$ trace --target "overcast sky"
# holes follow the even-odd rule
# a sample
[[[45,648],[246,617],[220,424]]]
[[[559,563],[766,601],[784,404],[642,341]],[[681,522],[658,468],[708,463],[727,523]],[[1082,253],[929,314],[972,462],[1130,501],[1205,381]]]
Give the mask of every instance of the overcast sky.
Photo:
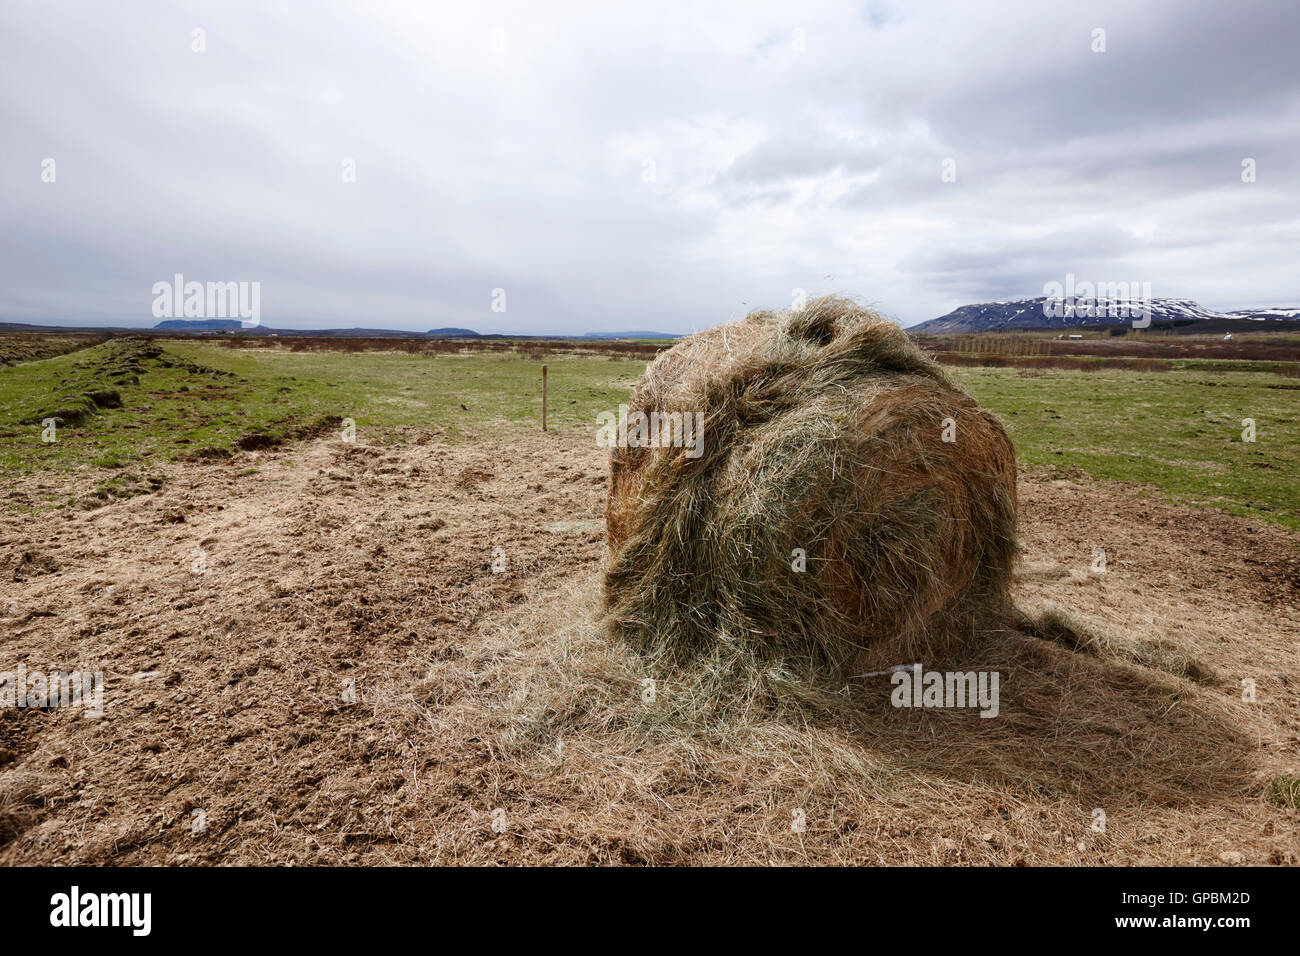
[[[1300,304],[1300,11],[1297,1],[1060,3],[1035,2],[647,3],[125,2],[6,0],[0,6],[0,321],[152,324],[153,285],[182,272],[188,281],[259,281],[265,326],[467,327],[483,331],[568,332],[707,328],[757,307],[789,307],[794,289],[850,294],[908,325],[967,303],[1041,295],[1046,281],[1148,281],[1155,296],[1189,297],[1217,309]],[[1256,182],[1241,181],[1245,158],[1255,160]],[[505,312],[493,312],[493,289],[505,289]],[[42,181],[45,159],[54,159],[54,183]]]

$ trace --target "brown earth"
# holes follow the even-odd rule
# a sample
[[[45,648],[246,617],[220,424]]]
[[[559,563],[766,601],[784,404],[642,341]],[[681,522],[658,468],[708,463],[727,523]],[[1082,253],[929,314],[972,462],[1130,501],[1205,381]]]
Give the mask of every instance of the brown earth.
[[[1001,715],[891,708],[887,680],[867,678],[844,691],[852,714],[793,719],[785,711],[703,714],[670,678],[650,685],[645,664],[592,626],[604,549],[605,453],[572,435],[502,431],[452,446],[426,434],[398,447],[320,439],[223,461],[172,466],[162,490],[90,510],[0,515],[0,671],[101,668],[105,714],[94,719],[73,708],[0,709],[0,864],[771,863],[1288,864],[1300,857],[1300,812],[1268,801],[1267,781],[1300,768],[1299,535],[1215,512],[1170,505],[1133,487],[1022,474],[1020,605],[1035,614],[1054,604],[1098,639],[1081,651],[1016,630],[991,631],[973,656],[940,666],[1001,671]],[[48,476],[11,485],[10,505],[31,503],[50,488]],[[1106,549],[1106,573],[1093,571],[1094,548]],[[1243,701],[1242,678],[1254,680],[1257,702]],[[59,491],[84,492],[84,476]]]

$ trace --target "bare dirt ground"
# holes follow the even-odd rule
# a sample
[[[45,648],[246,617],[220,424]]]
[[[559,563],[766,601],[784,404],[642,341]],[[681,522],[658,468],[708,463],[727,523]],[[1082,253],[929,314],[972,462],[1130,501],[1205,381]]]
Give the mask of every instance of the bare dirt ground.
[[[508,431],[449,446],[430,433],[403,447],[320,440],[222,462],[171,466],[162,490],[90,510],[0,518],[0,671],[101,668],[106,688],[102,718],[63,708],[0,710],[0,864],[770,863],[1294,864],[1300,856],[1300,812],[1268,801],[1267,781],[1300,768],[1299,560],[1296,534],[1213,512],[1170,505],[1126,487],[1021,474],[1023,557],[1016,598],[1028,611],[1056,605],[1106,639],[1082,651],[1012,629],[990,633],[981,655],[951,664],[1002,671],[1001,717],[891,708],[886,680],[845,689],[857,716],[793,719],[788,713],[698,714],[668,681],[647,697],[643,665],[593,628],[603,551],[604,452],[563,435]],[[11,504],[33,499],[47,481],[8,489]],[[1093,572],[1094,548],[1106,549],[1107,572]],[[1255,682],[1256,702],[1243,700],[1242,678]]]

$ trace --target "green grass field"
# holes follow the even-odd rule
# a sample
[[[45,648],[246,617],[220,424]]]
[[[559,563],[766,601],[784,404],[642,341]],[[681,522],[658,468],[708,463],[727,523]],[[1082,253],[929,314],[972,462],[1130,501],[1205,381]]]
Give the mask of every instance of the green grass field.
[[[122,407],[100,407],[82,421],[58,429],[56,442],[41,441],[41,424],[19,424],[50,404],[71,383],[91,379],[112,344],[0,369],[0,475],[87,471],[87,489],[101,497],[145,491],[161,478],[152,473],[162,462],[227,455],[242,440],[248,447],[335,428],[337,420],[352,418],[362,440],[402,441],[410,429],[437,428],[453,442],[494,425],[539,427],[542,363],[512,352],[453,355],[225,348],[208,342],[165,342],[163,361],[144,360],[138,379],[114,382]],[[1141,484],[1182,500],[1300,528],[1299,381],[1273,373],[1210,368],[1164,372],[1031,370],[1011,368],[952,369],[954,377],[1004,420],[1022,462],[1034,467]],[[596,355],[557,355],[548,358],[551,427],[594,434],[596,413],[622,403],[645,363]],[[1242,441],[1243,418],[1255,421],[1256,442]]]
[[[1266,372],[1186,370],[1153,373],[1103,369],[1093,372],[969,368],[954,370],[954,375],[977,399],[1000,415],[1014,442],[1019,460],[1027,465],[1152,486],[1175,498],[1300,529],[1300,380]],[[1255,442],[1243,442],[1243,419],[1255,422]]]

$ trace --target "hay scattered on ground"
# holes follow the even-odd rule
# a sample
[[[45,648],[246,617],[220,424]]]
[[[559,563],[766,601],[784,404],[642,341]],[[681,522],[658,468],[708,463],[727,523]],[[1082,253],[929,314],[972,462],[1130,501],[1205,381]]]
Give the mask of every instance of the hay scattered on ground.
[[[1227,852],[1256,864],[1294,865],[1300,854],[1299,810],[1280,802],[1297,773],[1293,742],[1300,720],[1294,603],[1277,596],[1297,535],[1230,516],[1028,474],[1018,489],[1025,549],[1017,603],[1061,602],[1106,632],[1173,637],[1222,676],[1210,687],[1005,629],[989,632],[975,651],[927,667],[1001,671],[1000,718],[986,721],[972,710],[893,708],[886,678],[852,682],[838,714],[776,704],[722,712],[699,694],[690,673],[656,678],[642,655],[595,625],[605,544],[587,523],[603,507],[605,455],[554,433],[516,430],[449,445],[432,437],[388,445],[318,441],[253,459],[172,466],[160,491],[46,522],[14,509],[0,513],[0,539],[34,556],[8,588],[0,616],[12,658],[55,667],[84,655],[105,665],[108,720],[87,720],[65,710],[0,710],[0,865],[739,864],[1221,865]],[[1082,591],[1071,574],[1096,540],[1125,556]],[[13,489],[30,496],[80,493],[81,475],[17,476]],[[208,575],[189,573],[195,544],[211,552]],[[1258,681],[1258,704],[1242,701],[1241,676]],[[502,574],[489,567],[497,544],[511,557]],[[560,517],[585,522],[562,533],[546,529]],[[1205,539],[1222,542],[1210,564],[1201,552]],[[342,681],[355,681],[356,703],[341,700]],[[1107,812],[1106,832],[1092,830],[1095,807]],[[194,810],[206,812],[207,831],[194,833]]]
[[[1142,639],[1109,632],[1079,619],[1059,605],[1049,603],[1039,609],[1019,611],[1015,618],[1016,626],[1025,633],[1059,644],[1077,652],[1100,658],[1129,662],[1204,684],[1213,684],[1218,678],[1214,671],[1176,642],[1168,639]]]

